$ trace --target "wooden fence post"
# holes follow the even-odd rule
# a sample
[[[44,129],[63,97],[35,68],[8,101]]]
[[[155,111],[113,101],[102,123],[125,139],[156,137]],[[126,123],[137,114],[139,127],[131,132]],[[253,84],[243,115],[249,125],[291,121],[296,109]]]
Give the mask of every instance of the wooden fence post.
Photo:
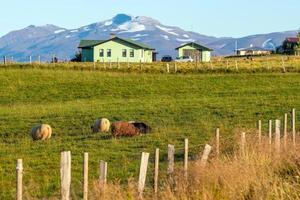
[[[100,163],[99,175],[99,179],[100,187],[103,188],[105,187],[107,180],[107,162],[101,160]]]
[[[276,120],[275,123],[275,148],[277,153],[280,153],[280,120]]]
[[[168,167],[167,171],[168,175],[169,175],[173,174],[174,170],[174,158],[175,150],[174,145],[170,145],[169,143],[168,148]]]
[[[106,70],[106,64],[104,60],[104,58],[102,59],[104,70]]]
[[[282,56],[282,64],[283,72],[286,72],[285,64],[284,59]]]
[[[296,125],[295,127],[296,119],[296,110],[294,109],[292,109],[292,133],[295,134],[296,134]]]
[[[241,149],[241,156],[245,157],[243,156],[245,156],[245,152],[246,140],[246,133],[244,132],[242,132],[241,137],[241,144],[240,149],[241,147],[240,151]]]
[[[178,63],[174,62],[174,68],[176,74],[177,72],[177,64]]]
[[[142,154],[141,161],[139,177],[138,188],[139,196],[142,197],[142,194],[144,190],[146,178],[147,173],[148,161],[149,157],[149,153],[147,153],[143,152]]]
[[[143,69],[142,59],[141,61],[140,59],[140,71],[144,70]]]
[[[269,120],[269,145],[272,145],[272,120]]]
[[[166,66],[167,70],[167,73],[170,73],[169,64],[167,62]]]
[[[185,177],[187,180],[188,174],[188,143],[189,143],[188,139],[185,139],[184,142],[184,171]]]
[[[293,144],[294,148],[296,144],[296,124],[295,126],[296,122],[296,110],[294,109],[292,109],[292,130]]]
[[[283,132],[284,136],[284,147],[286,150],[287,140],[287,122],[288,124],[287,120],[288,122],[288,116],[285,112],[284,119],[284,134]]]
[[[238,70],[238,61],[236,60],[235,62],[236,70]]]
[[[159,165],[159,149],[157,148],[155,152],[155,162],[154,177],[154,191],[156,195],[158,191],[158,181]]]
[[[84,178],[83,183],[83,200],[88,200],[88,160],[89,158],[88,153],[84,153],[83,171],[83,180]]]
[[[70,194],[71,176],[71,152],[69,151],[65,152],[62,152],[61,155],[61,164],[60,168],[61,176],[61,200],[69,200],[70,198]]]
[[[201,164],[200,162],[201,167],[205,167],[206,166],[209,155],[212,149],[212,147],[210,145],[206,144],[203,154],[201,158]]]
[[[29,56],[29,59],[31,65],[32,63],[32,56]]]
[[[229,61],[227,59],[226,64],[226,69],[230,68],[229,67]]]
[[[23,185],[22,181],[23,177],[23,166],[22,159],[18,159],[17,161],[16,168],[16,199],[18,200],[22,200],[23,194],[23,188],[22,190]]]
[[[262,140],[261,142],[262,138],[261,140],[262,134],[262,124],[260,119],[258,122],[258,135],[259,145],[261,145],[261,144]]]
[[[216,136],[216,154],[218,159],[220,152],[220,129],[218,128],[217,127],[216,131],[215,135],[216,134],[215,138]]]

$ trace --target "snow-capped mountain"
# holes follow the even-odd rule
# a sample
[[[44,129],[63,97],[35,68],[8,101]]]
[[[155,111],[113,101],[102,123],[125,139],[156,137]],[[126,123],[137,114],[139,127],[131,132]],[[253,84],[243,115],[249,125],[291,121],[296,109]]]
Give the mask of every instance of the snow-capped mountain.
[[[214,54],[219,55],[228,55],[233,53],[237,42],[239,48],[248,47],[251,45],[255,46],[259,46],[272,49],[281,44],[286,37],[291,37],[296,35],[296,31],[283,32],[250,36],[242,38],[220,38],[202,35],[194,32],[184,30],[178,27],[163,25],[158,21],[149,17],[140,16],[136,17],[124,14],[119,14],[111,19],[75,29],[67,29],[52,25],[38,26],[29,26],[23,29],[11,32],[0,38],[0,56],[7,56],[7,58],[13,57],[15,60],[24,61],[28,60],[30,55],[35,60],[39,55],[42,60],[50,60],[54,55],[63,60],[70,60],[78,50],[77,47],[81,39],[107,39],[111,33],[115,33],[120,37],[129,38],[147,44],[156,49],[160,56],[169,55],[176,56],[175,48],[184,43],[194,41],[214,49]]]

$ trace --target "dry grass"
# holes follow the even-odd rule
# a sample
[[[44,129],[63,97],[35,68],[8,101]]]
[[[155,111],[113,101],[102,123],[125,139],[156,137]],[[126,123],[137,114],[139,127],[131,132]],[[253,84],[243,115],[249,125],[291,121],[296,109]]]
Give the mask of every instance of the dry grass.
[[[276,154],[274,150],[268,144],[268,138],[263,138],[263,144],[259,147],[255,142],[257,138],[247,135],[247,148],[245,156],[241,156],[237,146],[234,151],[229,154],[224,153],[219,159],[215,157],[211,159],[208,165],[204,168],[197,165],[197,161],[194,161],[190,168],[188,181],[187,182],[181,172],[177,174],[172,182],[165,180],[161,180],[161,186],[158,194],[154,195],[152,190],[147,189],[144,199],[168,199],[172,200],[179,199],[185,200],[186,199],[224,200],[235,199],[247,200],[274,199],[300,199],[300,184],[299,180],[300,158],[298,151],[300,145],[292,149],[292,145],[289,141],[287,146],[284,150],[282,145],[281,155]],[[131,180],[126,188],[117,183],[107,185],[106,189],[100,191],[96,183],[90,199],[105,199],[109,200],[114,199],[138,199],[138,195],[136,192],[136,186]]]

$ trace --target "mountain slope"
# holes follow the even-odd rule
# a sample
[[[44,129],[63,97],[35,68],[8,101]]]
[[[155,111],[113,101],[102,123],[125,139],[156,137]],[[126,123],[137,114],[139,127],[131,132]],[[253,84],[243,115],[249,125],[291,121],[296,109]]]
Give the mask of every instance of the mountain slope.
[[[54,54],[61,60],[68,60],[78,51],[77,47],[80,40],[85,39],[105,39],[109,37],[110,33],[115,33],[121,37],[128,38],[148,44],[157,50],[160,57],[166,54],[176,56],[175,47],[188,42],[195,41],[214,49],[214,54],[219,55],[228,55],[234,52],[236,40],[239,47],[247,47],[251,45],[272,48],[281,44],[285,37],[294,36],[296,31],[250,36],[238,39],[232,38],[219,38],[202,35],[198,33],[183,30],[177,27],[163,25],[158,21],[149,17],[135,17],[124,14],[119,14],[111,19],[81,27],[77,29],[65,29],[54,25],[38,26],[30,26],[20,30],[11,32],[0,38],[0,56],[6,56],[9,58],[13,56],[15,60],[22,61],[28,61],[30,55],[34,60],[40,55],[42,60],[50,61]]]

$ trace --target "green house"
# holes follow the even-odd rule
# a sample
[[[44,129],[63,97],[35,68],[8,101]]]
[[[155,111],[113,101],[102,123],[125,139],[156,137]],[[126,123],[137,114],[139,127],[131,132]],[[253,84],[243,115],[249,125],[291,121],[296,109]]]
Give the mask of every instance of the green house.
[[[193,42],[189,42],[191,43],[184,44],[176,48],[177,51],[178,49],[178,53],[179,57],[188,56],[188,57],[192,57],[194,61],[199,62],[209,62],[211,58],[211,53],[213,50],[209,48],[199,44]]]
[[[154,49],[144,44],[135,41],[114,36],[111,36],[111,38],[106,40],[82,40],[80,43],[78,48],[80,48],[82,53],[82,62],[152,62],[155,56]]]

